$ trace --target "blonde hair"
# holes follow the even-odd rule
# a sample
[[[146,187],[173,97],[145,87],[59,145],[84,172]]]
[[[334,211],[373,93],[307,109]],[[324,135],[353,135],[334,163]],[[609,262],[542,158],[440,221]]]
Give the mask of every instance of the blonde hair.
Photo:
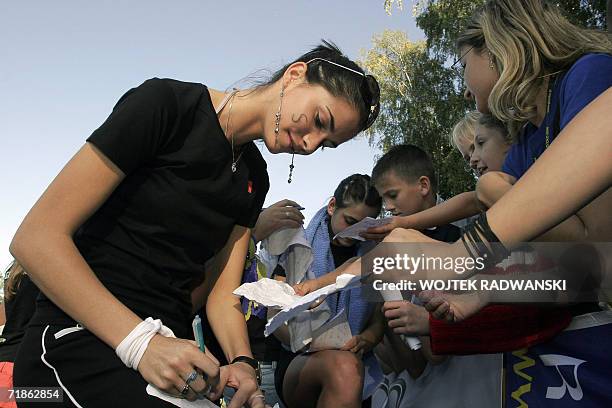
[[[478,121],[478,125],[485,127],[489,129],[497,131],[503,138],[505,142],[509,145],[513,144],[513,141],[509,134],[507,126],[503,122],[499,120],[494,116],[490,114],[481,114],[481,115]]]
[[[16,293],[21,279],[26,273],[23,267],[15,260],[13,260],[6,270],[5,274],[4,297],[5,302],[11,299]]]
[[[510,134],[515,139],[523,125],[536,115],[536,99],[547,79],[558,72],[570,68],[576,60],[587,53],[603,53],[612,54],[612,42],[606,33],[577,27],[566,20],[557,7],[542,0],[489,0],[480,12],[475,15],[465,31],[457,39],[457,48],[472,47],[480,53],[486,49],[500,76],[492,90],[488,100],[488,107],[492,114],[507,124]]]
[[[473,143],[475,135],[475,127],[479,120],[482,115],[479,111],[468,111],[461,120],[456,123],[450,135],[449,140],[450,144],[459,149],[459,145],[463,142],[467,143],[468,145]]]

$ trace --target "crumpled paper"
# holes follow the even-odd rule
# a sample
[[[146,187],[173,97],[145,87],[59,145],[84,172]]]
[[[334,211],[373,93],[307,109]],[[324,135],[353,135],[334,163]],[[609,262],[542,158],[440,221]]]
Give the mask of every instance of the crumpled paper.
[[[257,281],[243,284],[232,292],[236,295],[245,297],[250,300],[267,307],[282,309],[300,300],[302,296],[297,295],[291,286],[283,282],[267,278],[262,278]]]

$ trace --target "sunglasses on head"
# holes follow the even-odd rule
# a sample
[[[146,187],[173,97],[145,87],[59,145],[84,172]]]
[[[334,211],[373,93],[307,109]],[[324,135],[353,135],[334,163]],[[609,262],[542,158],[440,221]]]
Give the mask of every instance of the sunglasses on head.
[[[317,57],[306,62],[307,65],[316,61],[323,61],[341,68],[356,74],[363,78],[360,88],[360,92],[368,111],[368,115],[362,126],[363,130],[368,129],[376,119],[380,110],[380,89],[376,80],[372,75],[368,75],[343,65],[323,58]]]

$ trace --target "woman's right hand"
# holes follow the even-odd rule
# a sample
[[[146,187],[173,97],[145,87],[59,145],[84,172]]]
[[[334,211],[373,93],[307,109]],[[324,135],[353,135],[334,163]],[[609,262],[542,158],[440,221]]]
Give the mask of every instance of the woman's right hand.
[[[138,366],[138,370],[147,382],[164,392],[193,401],[201,394],[214,399],[221,395],[225,384],[220,381],[219,361],[210,353],[202,353],[193,341],[164,336],[157,334],[151,340]],[[194,370],[198,372],[196,379],[190,383],[190,390],[185,394],[180,394],[186,384],[186,380]]]

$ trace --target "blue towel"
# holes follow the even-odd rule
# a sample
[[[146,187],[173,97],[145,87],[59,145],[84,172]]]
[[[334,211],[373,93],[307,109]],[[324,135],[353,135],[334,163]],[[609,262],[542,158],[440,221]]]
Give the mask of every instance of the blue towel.
[[[313,263],[307,274],[308,279],[318,278],[336,269],[331,251],[328,224],[327,208],[325,207],[317,212],[306,229],[306,237],[312,247]],[[345,309],[347,313],[348,322],[353,336],[359,334],[365,329],[372,312],[374,304],[366,301],[361,297],[361,288],[356,288],[329,296],[325,299],[331,310],[332,318]],[[363,362],[366,367],[366,378],[364,382],[364,399],[370,396],[383,377],[382,372],[374,355],[371,351],[363,357]],[[360,253],[358,246],[356,253]]]

